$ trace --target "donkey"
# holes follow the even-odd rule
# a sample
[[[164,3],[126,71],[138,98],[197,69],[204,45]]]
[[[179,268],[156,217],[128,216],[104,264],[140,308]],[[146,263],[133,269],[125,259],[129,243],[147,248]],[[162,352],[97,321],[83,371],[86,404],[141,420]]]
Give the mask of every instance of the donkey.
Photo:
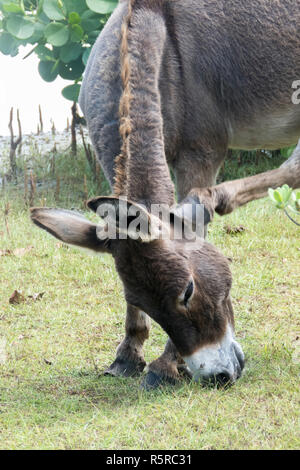
[[[120,237],[118,204],[125,199],[126,209],[139,211],[151,226],[156,224],[150,209],[152,204],[165,204],[169,209],[170,221],[188,217],[195,224],[195,210],[200,203],[205,205],[205,224],[212,221],[215,212],[224,215],[251,201],[266,196],[268,188],[288,183],[292,188],[300,187],[300,144],[281,168],[251,177],[216,185],[216,176],[228,149],[282,148],[297,143],[300,135],[300,108],[292,100],[293,87],[300,76],[300,0],[121,0],[101,33],[91,53],[81,89],[80,104],[86,118],[91,139],[106,176],[115,193],[111,198],[99,197],[88,202],[88,206],[95,211],[111,207],[117,215],[116,222],[111,219],[103,229],[71,212],[56,209],[36,208],[32,210],[32,221],[64,242],[111,254],[124,286],[127,309],[125,338],[118,348],[116,359],[105,373],[114,376],[133,376],[144,371],[143,344],[149,335],[150,318],[158,322],[170,337],[162,356],[150,364],[142,384],[146,388],[154,388],[165,382],[175,383],[181,371],[205,382],[234,383],[241,375],[244,365],[244,354],[234,335],[234,315],[230,298],[231,276],[227,259],[203,239],[191,248],[186,239],[153,239],[141,231],[138,239]],[[176,179],[178,199],[176,204],[169,166],[173,169]],[[107,234],[109,224],[115,224],[118,236],[112,240]]]

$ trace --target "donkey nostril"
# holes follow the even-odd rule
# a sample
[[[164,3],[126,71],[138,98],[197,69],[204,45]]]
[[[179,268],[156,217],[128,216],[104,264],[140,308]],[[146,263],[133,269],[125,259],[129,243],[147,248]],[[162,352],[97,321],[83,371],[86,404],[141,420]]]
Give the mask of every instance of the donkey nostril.
[[[215,380],[217,384],[222,386],[229,385],[232,381],[230,376],[227,372],[224,372],[220,373],[215,376]]]
[[[241,373],[242,372],[245,366],[245,362],[244,358],[239,355],[237,355],[237,358],[241,369]]]
[[[241,370],[242,372],[245,366],[245,362],[244,355],[240,347],[236,343],[234,347],[234,348],[236,356],[238,360]]]

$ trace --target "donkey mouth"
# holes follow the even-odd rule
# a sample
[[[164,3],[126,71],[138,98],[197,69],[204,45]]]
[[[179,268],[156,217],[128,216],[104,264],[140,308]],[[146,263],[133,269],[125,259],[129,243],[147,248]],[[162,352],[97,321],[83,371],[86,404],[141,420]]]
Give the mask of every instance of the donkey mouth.
[[[225,386],[233,384],[241,377],[245,362],[244,358],[244,354],[241,347],[234,339],[232,330],[228,328],[228,330],[222,341],[216,344],[207,346],[201,348],[192,355],[184,358],[187,365],[193,375],[193,379],[206,385],[212,385]]]
[[[234,384],[242,375],[243,370],[245,362],[243,353],[241,353],[241,347],[237,343],[233,344],[234,352],[231,357],[227,363],[227,367],[221,370],[223,364],[218,364],[216,371],[212,371],[208,372],[199,370],[194,373],[193,378],[201,383],[206,386],[228,387]]]

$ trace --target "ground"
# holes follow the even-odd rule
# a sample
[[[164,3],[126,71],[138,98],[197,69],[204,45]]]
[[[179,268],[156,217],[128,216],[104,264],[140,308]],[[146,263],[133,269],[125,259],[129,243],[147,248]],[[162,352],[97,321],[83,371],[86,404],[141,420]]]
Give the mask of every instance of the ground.
[[[125,305],[121,284],[109,255],[91,256],[84,252],[64,246],[31,224],[28,213],[15,197],[3,195],[0,205],[0,449],[294,449],[299,447],[299,316],[300,258],[299,229],[289,221],[266,200],[254,202],[225,218],[216,217],[208,237],[230,259],[234,280],[232,294],[236,320],[236,334],[246,354],[246,368],[242,378],[231,388],[224,390],[202,388],[199,384],[183,382],[175,386],[149,393],[139,391],[141,378],[122,379],[103,376],[101,372],[113,361],[116,347],[123,338]],[[150,362],[162,352],[166,339],[165,333],[153,323],[150,339],[145,346],[146,361]],[[9,305],[9,298],[16,288],[25,296],[44,293],[41,300],[28,299],[17,305]],[[7,218],[9,237],[4,221],[3,208],[9,198],[11,207]],[[242,225],[247,229],[243,232],[232,234],[230,229]]]

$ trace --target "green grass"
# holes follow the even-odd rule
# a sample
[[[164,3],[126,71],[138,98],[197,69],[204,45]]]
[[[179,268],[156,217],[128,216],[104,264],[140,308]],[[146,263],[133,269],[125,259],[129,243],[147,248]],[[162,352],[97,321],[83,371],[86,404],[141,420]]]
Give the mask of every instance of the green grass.
[[[271,151],[242,151],[236,150],[229,152],[219,173],[217,180],[218,183],[235,179],[239,179],[268,171],[273,169],[277,169],[287,159],[286,150],[269,152]]]
[[[195,383],[182,382],[174,388],[170,387],[147,394],[139,391],[140,378],[124,379],[104,377],[100,372],[114,360],[116,348],[124,334],[125,304],[120,283],[110,256],[91,256],[78,250],[66,247],[32,225],[18,193],[7,189],[0,202],[0,250],[34,246],[25,256],[0,256],[0,340],[5,338],[7,359],[0,367],[0,449],[292,449],[299,448],[299,320],[300,256],[299,229],[291,223],[266,200],[254,202],[225,218],[216,217],[208,238],[232,259],[234,282],[232,294],[236,318],[237,337],[245,350],[247,361],[243,378],[229,390],[206,389]],[[153,323],[150,339],[145,345],[146,361],[150,362],[161,354],[166,340],[166,334]],[[16,288],[25,295],[46,292],[42,300],[13,306],[7,301]],[[234,226],[243,224],[248,230],[238,235],[228,235],[223,228],[227,224]],[[2,210],[9,199],[11,204],[8,219],[10,238],[6,231]]]

